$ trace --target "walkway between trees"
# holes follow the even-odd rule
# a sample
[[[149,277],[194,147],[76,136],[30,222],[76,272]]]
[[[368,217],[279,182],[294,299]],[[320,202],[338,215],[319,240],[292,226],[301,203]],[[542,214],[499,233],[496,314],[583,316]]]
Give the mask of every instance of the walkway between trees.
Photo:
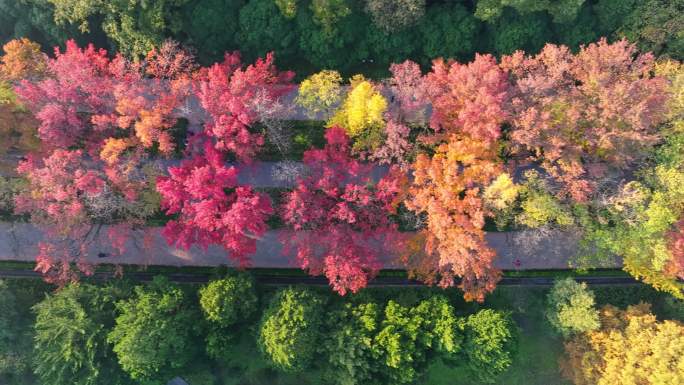
[[[206,251],[194,246],[188,251],[169,246],[162,235],[159,227],[149,228],[147,237],[140,235],[132,238],[128,243],[124,255],[117,254],[106,237],[106,228],[99,231],[100,237],[91,243],[87,259],[93,263],[112,263],[146,265],[192,266],[207,266],[234,265],[223,248],[210,246]],[[574,236],[564,233],[549,233],[544,236],[526,234],[521,232],[492,232],[487,234],[487,241],[497,252],[499,256],[495,263],[497,267],[505,270],[556,269],[568,268],[577,250],[578,240]],[[41,231],[32,224],[13,222],[0,222],[0,260],[34,261],[37,251],[37,246],[43,236]],[[275,268],[297,267],[294,262],[282,254],[282,246],[278,239],[280,230],[271,230],[257,242],[257,252],[251,257],[252,267]],[[384,256],[383,263],[385,268],[401,268],[394,256]],[[620,261],[612,261],[596,267],[621,267]]]

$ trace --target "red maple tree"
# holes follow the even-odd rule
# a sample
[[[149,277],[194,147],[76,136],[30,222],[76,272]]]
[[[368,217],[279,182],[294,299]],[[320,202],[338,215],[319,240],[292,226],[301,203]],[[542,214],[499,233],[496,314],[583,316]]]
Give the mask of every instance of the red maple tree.
[[[325,274],[334,290],[343,295],[348,291],[355,292],[367,285],[368,281],[374,277],[382,266],[380,257],[391,249],[392,241],[398,239],[397,226],[389,220],[389,214],[394,211],[400,189],[401,175],[395,170],[375,184],[371,174],[372,166],[358,162],[350,156],[351,150],[348,138],[343,128],[334,126],[326,130],[327,143],[323,149],[312,149],[305,152],[304,163],[307,168],[307,175],[299,178],[294,190],[286,195],[282,210],[283,219],[290,228],[282,237],[286,253],[294,253],[300,266],[315,275]]]
[[[101,229],[106,228],[106,237],[121,254],[124,250],[126,240],[131,236],[131,232],[144,226],[146,218],[155,211],[141,196],[151,188],[151,180],[143,173],[133,171],[138,168],[135,164],[113,169],[105,167],[84,154],[83,150],[67,150],[57,149],[44,159],[37,159],[30,155],[16,169],[29,183],[15,199],[15,213],[20,214],[29,214],[32,222],[44,230],[45,239],[40,243],[36,269],[45,275],[48,281],[61,284],[78,279],[78,273],[71,268],[71,263],[76,263],[77,268],[87,274],[92,273],[92,267],[87,258],[92,245],[101,240],[99,234]]]
[[[168,222],[163,232],[169,243],[187,249],[196,244],[205,249],[211,244],[222,246],[229,252],[230,258],[237,260],[242,267],[249,264],[248,256],[256,251],[256,240],[266,232],[268,226],[265,222],[273,212],[269,198],[265,194],[257,193],[249,186],[238,186],[237,181],[238,170],[234,167],[225,165],[223,153],[217,150],[211,141],[206,140],[203,152],[181,162],[181,166],[169,168],[169,176],[159,177],[157,181],[157,189],[162,197],[161,205],[168,215],[175,215],[179,217]]]
[[[195,93],[201,104],[208,114],[210,119],[205,123],[205,133],[216,139],[216,147],[221,150],[232,152],[240,161],[250,161],[264,142],[264,137],[261,133],[250,131],[250,127],[256,122],[257,114],[250,105],[258,94],[261,100],[265,97],[274,100],[292,90],[293,86],[290,82],[295,74],[291,71],[279,72],[274,65],[274,57],[272,53],[268,54],[265,59],[260,58],[254,63],[243,69],[239,53],[226,54],[223,63],[217,63],[207,69],[202,69],[197,77],[199,81],[195,88]]]

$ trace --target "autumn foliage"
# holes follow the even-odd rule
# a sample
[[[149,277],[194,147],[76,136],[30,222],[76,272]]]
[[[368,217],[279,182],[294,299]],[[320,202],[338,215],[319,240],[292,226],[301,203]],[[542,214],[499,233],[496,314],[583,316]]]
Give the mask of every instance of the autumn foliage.
[[[12,40],[3,46],[4,54],[0,60],[0,79],[6,81],[13,82],[25,79],[36,79],[45,76],[47,72],[47,57],[40,49],[40,45],[25,38]]]
[[[413,167],[413,182],[409,191],[410,198],[406,203],[409,209],[427,214],[425,253],[434,258],[433,266],[416,263],[423,268],[416,273],[430,281],[436,281],[442,286],[450,286],[454,284],[454,276],[461,277],[461,286],[467,299],[483,300],[485,294],[493,290],[501,274],[491,265],[497,253],[487,245],[483,229],[486,211],[481,195],[482,191],[502,170],[496,159],[496,154],[488,144],[465,137],[461,139],[454,135],[448,142],[439,146],[433,156],[419,155]],[[409,261],[409,266],[416,262]]]
[[[342,294],[363,289],[391,257],[398,257],[417,278],[443,286],[460,285],[467,300],[483,300],[500,279],[495,250],[486,242],[485,221],[522,230],[549,228],[582,232],[584,244],[622,256],[626,270],[656,286],[681,276],[684,268],[681,214],[676,186],[681,174],[681,66],[677,63],[657,63],[651,54],[640,54],[626,40],[608,44],[605,39],[583,47],[576,53],[564,46],[546,45],[537,56],[516,52],[497,61],[492,55],[476,55],[470,63],[436,59],[427,74],[411,61],[391,65],[389,78],[379,82],[356,75],[345,86],[339,73],[325,70],[304,80],[293,100],[293,73],[276,68],[273,53],[246,65],[236,51],[208,68],[197,65],[190,50],[168,40],[135,61],[70,41],[50,58],[40,52],[36,44],[24,39],[7,44],[0,65],[1,131],[13,136],[1,146],[8,151],[36,150],[17,170],[28,183],[16,199],[16,214],[27,214],[49,234],[41,248],[39,270],[74,279],[69,262],[86,260],[90,229],[107,226],[112,246],[120,250],[129,241],[130,231],[143,228],[161,211],[166,215],[163,233],[170,245],[182,248],[220,246],[240,265],[246,266],[268,228],[267,220],[277,213],[286,228],[280,238],[286,253],[311,274],[325,274],[334,290]],[[266,194],[238,182],[238,173],[276,148],[287,161],[304,170],[275,210]],[[310,117],[327,118],[324,148],[316,148],[323,135],[292,127],[289,102],[295,101]],[[641,194],[628,194],[630,187],[639,186]],[[291,162],[303,154],[303,165]]]
[[[32,222],[45,229],[46,237],[39,245],[40,253],[37,257],[37,270],[48,275],[51,281],[61,283],[78,278],[69,265],[74,262],[82,272],[89,273],[93,270],[87,260],[90,247],[96,240],[94,236],[103,226],[107,226],[107,238],[114,248],[123,253],[126,241],[131,235],[131,231],[142,226],[145,218],[155,209],[150,207],[144,196],[150,180],[143,175],[134,175],[124,169],[112,169],[97,166],[96,162],[87,158],[82,150],[67,150],[57,149],[44,159],[37,159],[31,156],[21,163],[17,170],[29,182],[24,191],[15,198],[15,211],[19,214],[29,214]]]
[[[664,119],[667,82],[663,77],[651,77],[655,63],[652,54],[637,54],[636,48],[625,40],[610,44],[605,39],[582,48],[579,53],[573,54],[568,47],[549,44],[536,56],[526,56],[520,51],[502,58],[502,67],[510,72],[515,85],[513,101],[511,143],[515,151],[528,152],[531,159],[540,161],[545,170],[562,186],[562,194],[576,201],[587,201],[596,191],[602,181],[618,178],[644,158],[649,150],[659,139],[658,126]]]
[[[609,305],[600,310],[601,329],[578,335],[565,343],[566,357],[561,363],[562,373],[576,385],[613,384],[672,384],[684,382],[684,325],[676,321],[667,320],[660,323],[650,311],[650,306],[644,303],[621,310]]]
[[[489,142],[495,141],[501,135],[501,125],[508,116],[507,104],[509,97],[509,85],[506,73],[497,64],[495,59],[490,55],[477,55],[472,63],[464,64],[436,60],[430,73],[426,76],[427,90],[433,110],[430,120],[430,127],[438,133],[450,134],[457,133],[469,136],[474,139]]]
[[[210,117],[205,124],[205,132],[212,137],[216,138],[216,149],[231,152],[241,161],[249,161],[253,159],[258,150],[264,143],[264,138],[262,134],[250,131],[250,127],[255,123],[257,116],[251,104],[258,96],[272,101],[290,91],[293,87],[289,83],[295,73],[290,72],[279,72],[274,65],[274,57],[272,53],[267,55],[265,59],[258,59],[255,63],[243,68],[238,52],[226,55],[224,61],[216,64],[207,69],[200,71],[199,82],[195,88],[195,93],[199,101]]]
[[[48,78],[37,81],[22,80],[16,91],[22,102],[32,111],[40,122],[37,134],[46,145],[57,148],[65,148],[84,142],[96,142],[100,135],[90,130],[89,119],[90,114],[108,113],[111,109],[111,91],[113,84],[113,78],[106,52],[91,45],[83,49],[79,48],[74,41],[68,41],[64,53],[55,48],[55,58],[48,61]]]
[[[186,249],[195,244],[205,249],[211,244],[222,246],[229,252],[230,257],[236,260],[244,267],[248,264],[248,255],[254,253],[256,246],[256,238],[263,235],[267,228],[265,221],[273,211],[268,197],[263,194],[255,193],[251,187],[237,185],[238,169],[225,164],[223,155],[210,142],[206,142],[203,153],[183,161],[179,167],[169,167],[169,177],[160,177],[157,181],[157,188],[162,196],[161,206],[168,215],[178,214],[178,219],[169,221],[164,230],[164,234],[170,243]]]
[[[322,149],[311,149],[304,154],[304,163],[307,168],[307,175],[298,179],[294,190],[287,194],[283,208],[283,217],[291,229],[282,236],[287,251],[293,251],[299,265],[313,274],[325,274],[334,290],[344,295],[347,291],[356,292],[362,288],[375,276],[382,266],[381,258],[398,235],[396,225],[389,220],[398,196],[401,178],[392,173],[375,183],[371,176],[372,166],[361,163],[350,156],[351,150],[348,137],[342,128],[334,126],[326,130],[326,146]]]

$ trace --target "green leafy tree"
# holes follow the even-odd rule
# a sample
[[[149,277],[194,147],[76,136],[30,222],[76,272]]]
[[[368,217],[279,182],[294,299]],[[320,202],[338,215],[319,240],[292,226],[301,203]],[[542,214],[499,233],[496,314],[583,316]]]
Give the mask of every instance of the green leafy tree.
[[[426,369],[431,357],[454,358],[461,348],[461,337],[458,333],[458,321],[453,313],[453,309],[444,296],[435,296],[421,302],[416,307],[407,307],[390,300],[385,309],[384,317],[374,341],[376,353],[385,365],[384,371],[391,384],[413,383]]]
[[[197,50],[198,59],[204,63],[221,61],[225,52],[234,50],[238,48],[237,38],[240,26],[239,21],[239,11],[246,4],[246,0],[200,0],[188,3],[183,9],[184,20],[183,33],[187,35],[187,43]]]
[[[125,55],[141,57],[153,48],[158,46],[169,36],[180,32],[183,25],[182,6],[191,0],[158,0],[154,1],[140,0],[47,0],[55,6],[54,17],[58,24],[70,23],[77,26],[83,32],[88,32],[90,28],[89,21],[95,16],[103,16],[102,28],[110,39],[115,43],[119,51]]]
[[[133,298],[118,302],[117,307],[120,314],[116,319],[116,324],[108,336],[108,340],[112,345],[121,366],[133,379],[145,384],[164,384],[180,371],[195,355],[197,346],[194,342],[197,333],[198,311],[193,306],[188,294],[176,285],[171,283],[164,277],[157,276],[149,286],[136,286]]]
[[[285,371],[294,372],[302,371],[310,367],[317,351],[320,338],[320,330],[323,320],[323,299],[309,290],[291,287],[282,290],[276,294],[265,312],[261,321],[258,340],[261,349],[273,365]]]
[[[417,25],[413,27],[403,29],[393,32],[388,32],[371,23],[365,25],[365,34],[359,44],[367,49],[368,59],[361,59],[364,68],[369,74],[372,71],[374,77],[386,77],[387,68],[393,63],[399,63],[420,54],[421,32]],[[363,60],[371,63],[365,64]],[[356,25],[361,24],[357,22]]]
[[[622,187],[608,209],[608,224],[598,226],[596,230],[588,234],[589,244],[593,245],[594,257],[602,259],[615,254],[623,258],[623,270],[660,290],[666,291],[679,298],[684,298],[684,284],[677,280],[677,264],[668,246],[668,235],[684,210],[684,191],[680,188],[684,182],[684,173],[679,168],[660,165],[652,169],[643,170],[644,180],[640,182],[631,182]]]
[[[547,317],[552,326],[565,337],[569,336],[575,333],[582,333],[598,329],[600,325],[597,309],[594,307],[595,303],[594,295],[592,291],[588,289],[586,283],[579,283],[570,277],[565,279],[557,280],[548,295],[547,300],[548,304]]]
[[[366,0],[366,5],[365,10],[370,14],[375,25],[382,30],[389,32],[393,32],[404,29],[417,23],[425,15],[425,0]]]
[[[350,6],[346,0],[311,0],[310,8],[313,15],[313,21],[322,27],[322,30],[326,33],[332,33],[336,28],[339,21],[351,15],[352,11]]]
[[[522,14],[545,11],[553,16],[554,22],[561,23],[573,22],[585,0],[478,0],[475,14],[478,18],[488,21],[495,20],[503,16],[505,7],[510,7]]]
[[[574,22],[570,23],[553,23],[553,29],[558,39],[558,43],[566,45],[574,50],[578,49],[580,45],[585,45],[596,41],[602,36],[606,36],[606,33],[601,33],[602,28],[598,18],[593,11],[593,5],[587,2],[581,8]]]
[[[26,37],[32,40],[45,45],[56,45],[77,34],[75,28],[66,28],[56,24],[53,17],[55,7],[46,0],[0,0],[0,41],[5,42],[11,39]]]
[[[295,102],[306,111],[307,115],[313,118],[322,116],[327,118],[340,103],[343,97],[342,78],[339,72],[330,70],[323,70],[308,77],[301,82],[298,89],[298,94]]]
[[[273,0],[251,0],[240,10],[239,17],[240,32],[238,40],[245,53],[251,53],[249,60],[265,56],[269,51],[274,51],[279,59],[293,58],[297,51],[298,37],[294,21],[286,18],[280,11]]]
[[[456,3],[450,4],[440,4],[430,7],[425,18],[420,22],[421,44],[424,56],[428,61],[440,57],[445,58],[466,59],[476,50],[474,45],[477,39],[477,35],[481,28],[481,24],[463,5]]]
[[[32,308],[36,312],[34,358],[34,372],[43,382],[58,385],[85,385],[126,384],[128,379],[124,372],[119,367],[106,338],[107,334],[113,323],[117,293],[112,287],[99,288],[88,284],[71,284],[44,299]]]
[[[227,358],[231,353],[230,348],[236,333],[235,327],[251,318],[258,306],[258,300],[255,290],[253,279],[245,273],[210,282],[199,290],[200,303],[204,316],[209,322],[209,329],[206,336],[207,352],[210,356],[217,358]]]
[[[491,48],[496,54],[509,54],[517,50],[523,50],[530,54],[538,52],[546,43],[553,40],[549,17],[542,13],[532,13],[522,15],[511,9],[504,9],[504,16],[498,18],[495,22],[487,24],[487,34],[489,37]]]
[[[646,1],[639,1],[637,7],[629,14],[620,28],[618,34],[637,44],[642,51],[651,51],[658,55],[666,54],[675,59],[684,60],[684,16],[684,0],[648,0]]]
[[[597,18],[600,34],[604,36],[612,36],[629,15],[632,13],[638,2],[638,0],[598,0],[593,6],[593,12],[596,18]]]
[[[307,8],[299,12],[296,18],[299,48],[305,58],[316,67],[323,68],[330,68],[340,71],[346,71],[352,66],[362,64],[362,60],[369,59],[369,48],[364,38],[370,22],[365,14],[356,14],[352,17],[342,17],[333,24],[327,27],[316,21],[313,11]]]
[[[291,19],[295,17],[297,13],[298,1],[300,0],[275,0],[275,3],[285,17]]]
[[[258,299],[256,295],[253,278],[245,274],[241,274],[213,281],[199,290],[200,304],[206,319],[219,325],[225,327],[229,327],[241,321],[248,319],[256,310],[258,303]]]
[[[485,309],[467,317],[464,326],[465,331],[464,352],[467,360],[466,365],[472,376],[482,382],[491,383],[512,364],[514,349],[517,343],[515,325],[508,313],[493,310]]]
[[[346,302],[342,307],[331,314],[326,323],[326,330],[331,331],[325,335],[322,345],[327,357],[327,379],[332,383],[340,385],[361,385],[371,382],[378,370],[378,363],[373,354],[373,338],[379,327],[379,321],[380,311],[376,303],[364,303],[356,305]]]
[[[573,225],[575,221],[570,209],[564,205],[549,191],[549,187],[546,182],[542,179],[537,171],[531,170],[525,173],[525,181],[519,191],[521,199],[521,210],[517,215],[516,222],[529,228],[536,228],[549,225],[556,227],[567,227]]]

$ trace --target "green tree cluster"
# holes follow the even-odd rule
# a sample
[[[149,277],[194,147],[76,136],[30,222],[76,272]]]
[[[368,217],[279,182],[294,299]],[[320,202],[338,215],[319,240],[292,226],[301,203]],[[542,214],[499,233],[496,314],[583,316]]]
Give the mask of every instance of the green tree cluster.
[[[71,284],[48,296],[33,307],[36,314],[33,370],[43,382],[58,385],[103,385],[107,384],[118,385],[128,384],[128,377],[120,368],[110,346],[107,342],[107,333],[114,326],[115,304],[119,297],[125,293],[113,286],[99,287],[87,284]]]
[[[575,48],[604,36],[613,39],[624,37],[636,42],[642,50],[668,55],[676,59],[684,58],[684,23],[680,16],[684,9],[684,1],[584,0],[539,1],[525,0],[477,0],[474,8],[463,2],[427,2],[418,0],[240,0],[0,0],[0,38],[3,42],[15,37],[28,37],[46,46],[58,44],[86,33],[100,45],[105,45],[104,36],[113,48],[129,56],[139,57],[169,38],[188,44],[196,50],[200,62],[206,64],[221,60],[224,53],[239,49],[249,61],[274,50],[281,66],[292,68],[304,76],[323,68],[337,70],[347,75],[360,70],[372,77],[383,75],[389,63],[410,59],[427,66],[436,56],[468,60],[477,52],[507,54],[519,49],[534,53],[548,42],[565,44]]]
[[[209,356],[218,359],[229,359],[232,352],[230,348],[234,343],[237,332],[237,327],[250,320],[258,309],[258,302],[253,279],[245,274],[239,274],[210,282],[199,290],[199,300],[202,311],[209,325],[206,334],[206,349]]]
[[[408,384],[418,382],[431,363],[440,360],[465,368],[474,379],[491,382],[510,366],[517,342],[516,328],[508,313],[484,310],[465,318],[456,317],[454,308],[445,296],[435,295],[411,305],[389,300],[384,307],[372,301],[362,299],[326,306],[321,297],[305,289],[287,288],[275,295],[262,320],[259,333],[259,342],[268,360],[277,367],[288,371],[321,370],[326,383],[345,385],[368,384]],[[326,360],[312,360],[317,353]]]

